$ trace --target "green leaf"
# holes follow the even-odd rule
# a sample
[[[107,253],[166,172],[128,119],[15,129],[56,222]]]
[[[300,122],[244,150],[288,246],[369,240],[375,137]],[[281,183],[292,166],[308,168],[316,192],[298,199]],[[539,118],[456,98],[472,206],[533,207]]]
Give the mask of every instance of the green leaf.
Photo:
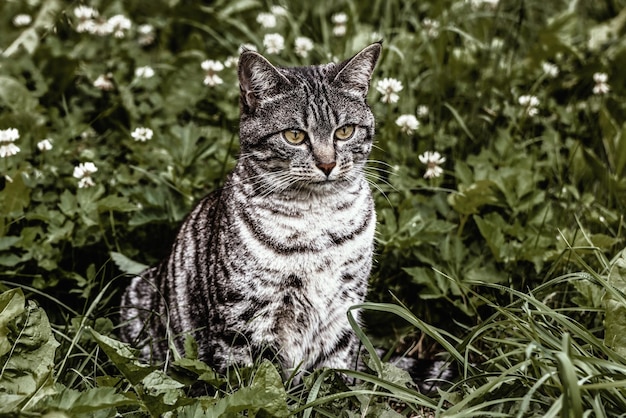
[[[77,200],[75,195],[68,190],[64,190],[60,197],[58,205],[59,209],[67,216],[73,216],[77,211],[78,205]]]
[[[91,333],[98,344],[124,376],[132,385],[137,385],[148,375],[157,368],[156,367],[140,363],[137,359],[136,351],[131,348],[129,344],[124,343],[103,335],[90,328]]]
[[[24,307],[25,301],[22,289],[13,289],[0,295],[0,349],[0,380],[3,389],[0,393],[0,414],[14,412],[29,401],[34,404],[39,399],[53,392],[51,375],[54,367],[55,350],[60,344],[54,339],[47,316],[43,310],[30,301]]]
[[[11,215],[17,217],[23,214],[25,208],[29,206],[30,202],[30,195],[31,189],[26,186],[21,175],[16,175],[12,182],[8,182],[0,195],[0,211],[4,216]],[[0,84],[2,78],[0,75]]]
[[[623,297],[619,297],[613,292],[607,292],[604,299],[606,311],[605,324],[605,343],[610,347],[623,356],[626,356],[626,304]],[[612,262],[608,280],[610,285],[622,293],[622,295],[626,294],[626,248]]]
[[[466,215],[474,214],[478,213],[479,209],[483,206],[497,203],[497,199],[494,194],[492,189],[495,185],[495,183],[489,180],[480,180],[466,187],[459,184],[459,192],[448,195],[448,202],[458,213]]]
[[[9,331],[9,325],[20,315],[25,311],[24,307],[25,299],[22,290],[18,288],[1,293],[0,296],[0,356],[4,356],[11,349],[11,345],[8,340]]]
[[[481,234],[486,241],[492,253],[497,261],[502,261],[504,255],[505,237],[502,227],[502,222],[504,222],[500,216],[492,212],[491,216],[482,217],[474,216],[473,218],[477,225]]]
[[[154,370],[144,378],[141,382],[144,387],[145,393],[150,396],[160,398],[165,405],[175,405],[177,401],[183,394],[182,389],[184,385],[170,377],[161,370]]]
[[[24,84],[8,76],[0,76],[0,104],[17,111],[29,112],[33,112],[38,105],[38,101],[24,85]]]
[[[111,257],[113,261],[120,270],[125,273],[132,275],[137,275],[144,271],[148,266],[133,260],[120,253],[116,252],[110,252]]]
[[[22,31],[22,32],[18,38],[2,52],[3,56],[8,57],[14,54],[22,48],[24,48],[28,54],[33,54],[37,48],[41,37],[37,31],[39,30],[50,31],[55,26],[58,13],[62,6],[60,0],[48,0],[43,3],[35,20],[32,26]]]
[[[180,373],[186,372],[187,374],[191,373],[193,376],[193,380],[201,380],[215,387],[218,387],[227,381],[218,374],[209,366],[200,360],[187,358],[182,358],[172,362],[172,369],[177,372]]]
[[[98,209],[100,212],[107,211],[130,212],[138,209],[136,205],[131,203],[127,198],[113,195],[109,195],[98,201]]]
[[[214,405],[209,406],[206,410],[204,415],[198,416],[223,417],[235,416],[237,412],[247,411],[247,416],[251,417],[260,416],[285,417],[290,414],[287,405],[287,396],[280,375],[272,363],[266,360],[259,365],[252,384],[248,387],[244,387],[233,393],[221,399]]]
[[[135,404],[137,402],[130,395],[118,393],[114,387],[98,387],[80,391],[68,388],[64,388],[57,394],[47,399],[45,404],[47,408],[57,409],[73,414],[82,414],[105,410],[122,406]]]
[[[1,237],[0,238],[0,251],[4,251],[11,248],[15,243],[21,240],[21,237],[17,236],[3,236]]]

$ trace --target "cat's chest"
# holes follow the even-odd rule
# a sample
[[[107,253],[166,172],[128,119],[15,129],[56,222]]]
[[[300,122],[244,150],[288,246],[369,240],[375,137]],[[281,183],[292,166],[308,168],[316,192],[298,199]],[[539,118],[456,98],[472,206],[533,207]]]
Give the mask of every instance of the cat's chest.
[[[245,239],[249,238],[267,246],[278,252],[287,252],[320,251],[328,248],[342,250],[341,246],[349,240],[371,240],[367,235],[359,236],[366,228],[368,223],[373,222],[373,205],[370,190],[366,186],[349,193],[308,200],[255,200],[243,202],[238,208],[239,216],[237,224],[237,233]]]

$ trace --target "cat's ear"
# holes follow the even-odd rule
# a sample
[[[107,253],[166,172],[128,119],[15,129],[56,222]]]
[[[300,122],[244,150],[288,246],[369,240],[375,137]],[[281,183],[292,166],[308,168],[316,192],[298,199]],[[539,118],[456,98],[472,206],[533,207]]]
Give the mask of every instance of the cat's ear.
[[[283,75],[266,59],[261,55],[254,51],[247,50],[241,53],[239,60],[238,73],[240,86],[241,98],[241,104],[246,111],[253,111],[263,100],[271,97],[279,93],[281,85],[289,84],[289,80]]]
[[[353,57],[340,64],[336,75],[332,82],[338,84],[343,88],[350,90],[364,97],[367,95],[372,74],[380,55],[382,48],[382,42],[377,42],[366,47]]]

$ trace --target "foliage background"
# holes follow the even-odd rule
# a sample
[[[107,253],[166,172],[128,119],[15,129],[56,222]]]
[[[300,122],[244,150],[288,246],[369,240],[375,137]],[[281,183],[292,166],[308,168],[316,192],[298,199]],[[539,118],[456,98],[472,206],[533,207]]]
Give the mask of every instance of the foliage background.
[[[267,56],[276,65],[303,65],[347,58],[372,41],[384,39],[384,53],[371,85],[370,102],[378,121],[377,143],[369,173],[376,195],[378,215],[378,251],[369,300],[402,304],[406,309],[368,310],[368,334],[379,346],[427,359],[444,350],[463,371],[464,384],[426,398],[384,385],[395,378],[380,369],[373,387],[328,389],[328,396],[344,394],[343,414],[393,414],[387,398],[404,399],[406,406],[395,409],[409,415],[425,406],[437,411],[479,405],[479,411],[592,411],[608,413],[625,405],[624,380],[623,259],[626,194],[626,47],[626,5],[622,0],[581,1],[333,1],[276,3],[251,0],[203,2],[179,0],[91,1],[104,19],[121,13],[133,23],[122,38],[78,32],[74,10],[81,2],[31,0],[0,3],[0,129],[18,128],[20,153],[0,159],[0,272],[3,290],[20,287],[43,311],[13,292],[3,294],[1,336],[11,343],[0,351],[4,363],[0,393],[22,412],[74,411],[87,414],[144,411],[155,415],[187,405],[198,413],[216,402],[193,403],[182,391],[189,385],[155,370],[132,369],[132,354],[115,359],[125,348],[114,341],[117,297],[127,278],[119,267],[133,268],[129,260],[150,265],[165,254],[177,225],[197,200],[220,185],[237,156],[238,90],[235,66],[218,72],[224,83],[205,87],[203,60],[225,61],[237,55],[241,44],[252,44],[264,53],[264,35],[278,32],[285,38],[285,50]],[[270,365],[260,365],[243,384],[248,392],[220,387],[225,412],[271,410],[276,416],[288,412],[281,406],[267,406],[255,390],[261,379],[283,395],[292,412],[319,396],[316,413],[334,410],[321,386],[285,389]],[[8,365],[18,357],[22,332],[30,326],[46,337],[29,343],[50,358],[47,372],[32,372],[35,363],[17,364],[15,373],[35,376],[33,390],[17,389]],[[503,389],[488,396],[486,387],[506,375],[507,366],[541,358],[515,377],[522,393]],[[443,176],[428,179],[417,155],[436,150],[445,157]],[[386,76],[403,82],[397,103],[385,103],[375,86]],[[86,161],[95,163],[94,187],[80,188],[73,169]],[[286,8],[274,28],[264,28],[256,18],[278,4]],[[421,124],[409,135],[395,121],[404,114],[414,115]],[[294,40],[302,35],[314,41],[306,58],[295,53]],[[346,35],[335,36],[333,14],[347,14]],[[152,140],[136,142],[130,134],[141,126],[155,131]],[[595,73],[607,73],[608,93],[595,94]],[[519,103],[523,94],[537,97],[536,112]],[[153,42],[146,43],[139,26],[153,26]],[[145,65],[154,69],[154,77],[142,78],[134,72]],[[13,20],[18,14],[32,15],[32,22],[22,27]],[[113,83],[106,91],[93,84],[102,75]],[[51,137],[53,148],[42,152],[36,144]],[[204,366],[179,366],[201,377]],[[567,369],[565,359],[587,359]],[[546,62],[556,66],[556,76],[545,69]],[[468,364],[485,364],[476,372]],[[582,384],[600,385],[595,392]]]

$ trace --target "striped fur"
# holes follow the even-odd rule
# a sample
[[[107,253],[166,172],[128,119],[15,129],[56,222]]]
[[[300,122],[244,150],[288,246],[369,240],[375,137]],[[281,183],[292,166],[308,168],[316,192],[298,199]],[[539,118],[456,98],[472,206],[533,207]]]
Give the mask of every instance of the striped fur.
[[[159,362],[167,358],[169,340],[182,352],[185,333],[193,335],[199,347],[199,358],[223,371],[230,364],[250,365],[256,356],[268,350],[277,356],[287,374],[297,368],[308,370],[320,367],[353,368],[356,360],[357,340],[347,320],[347,308],[364,300],[372,261],[375,220],[373,201],[363,170],[374,136],[374,118],[365,100],[371,75],[380,53],[381,44],[373,44],[343,63],[297,68],[276,68],[260,55],[251,51],[244,51],[240,58],[241,115],[240,128],[241,156],[223,188],[202,199],[184,221],[167,258],[133,279],[122,298],[122,338],[141,347],[144,358]],[[287,142],[280,132],[295,129],[305,132],[308,138],[297,146]],[[353,135],[345,140],[335,139],[335,130],[346,125],[355,126]]]

